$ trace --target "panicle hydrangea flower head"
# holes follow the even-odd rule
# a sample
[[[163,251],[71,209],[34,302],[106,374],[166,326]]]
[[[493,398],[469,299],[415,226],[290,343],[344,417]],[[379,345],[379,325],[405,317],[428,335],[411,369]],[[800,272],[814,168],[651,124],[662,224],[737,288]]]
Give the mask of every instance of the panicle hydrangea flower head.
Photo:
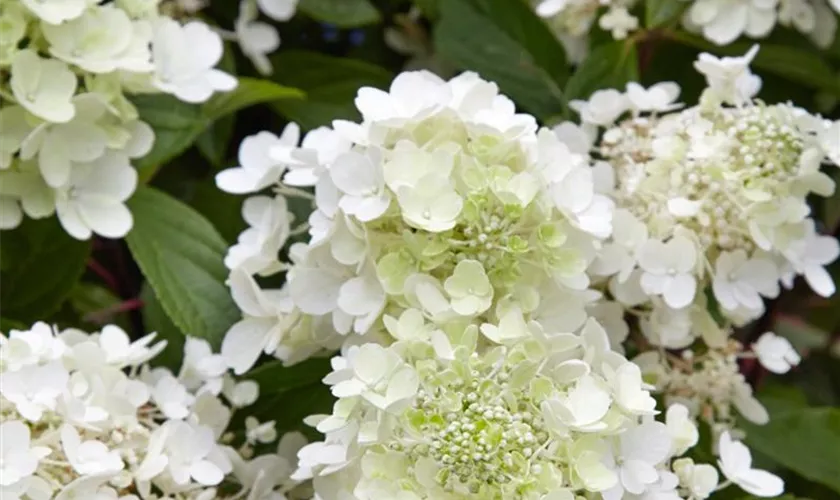
[[[388,91],[362,87],[355,102],[364,119],[360,124],[343,121],[308,133],[299,149],[289,145],[290,133],[278,138],[266,132],[245,140],[240,151],[241,166],[218,174],[219,187],[232,192],[254,192],[274,182],[278,196],[310,196],[317,205],[309,220],[309,242],[291,247],[292,264],[275,266],[276,253],[251,240],[259,224],[252,215],[247,247],[245,233],[227,262],[232,268],[231,286],[249,325],[259,317],[265,326],[256,332],[242,323],[232,329],[222,349],[239,371],[249,368],[263,349],[287,359],[300,359],[342,335],[390,335],[381,318],[386,314],[397,318],[410,307],[438,326],[467,322],[479,325],[496,317],[523,328],[509,330],[509,335],[526,335],[525,322],[534,318],[553,330],[556,307],[573,309],[560,331],[576,331],[586,318],[585,305],[594,299],[585,270],[596,254],[598,241],[610,235],[612,202],[595,192],[593,172],[584,147],[564,145],[549,129],[537,129],[534,117],[516,113],[512,101],[499,94],[496,86],[468,72],[447,82],[425,71],[399,74]],[[240,274],[270,274],[288,269],[287,284],[282,290],[265,292]],[[539,299],[551,295],[569,297],[568,304]],[[266,241],[281,233],[277,225],[264,234]],[[243,259],[243,252],[265,255],[267,259]],[[247,301],[239,290],[247,287],[250,295],[264,298]],[[303,194],[298,186],[314,186],[314,196]],[[503,344],[490,328],[487,338]],[[264,261],[264,268],[244,264]],[[250,307],[257,301],[267,306]]]
[[[73,329],[59,331],[40,321],[27,331],[10,330],[8,337],[0,335],[0,438],[3,444],[0,457],[0,490],[4,498],[84,498],[157,498],[201,499],[240,497],[250,493],[255,499],[288,492],[290,498],[299,498],[293,490],[300,484],[289,477],[296,462],[295,454],[306,442],[299,433],[289,433],[281,439],[276,453],[266,453],[249,461],[254,452],[250,438],[238,448],[233,448],[233,437],[226,431],[233,412],[255,402],[259,389],[253,381],[234,382],[218,354],[213,354],[206,340],[187,338],[183,364],[177,376],[164,367],[151,368],[147,363],[162,351],[167,342],[154,343],[154,333],[132,342],[122,329],[111,324],[92,334]],[[251,424],[261,428],[260,443],[274,441],[273,422]]]
[[[331,415],[312,417],[309,421],[326,434],[325,441],[307,445],[299,453],[300,465],[294,477],[315,477],[316,493],[323,477],[338,476],[355,498],[422,498],[482,499],[566,497],[597,491],[618,499],[625,490],[640,494],[668,475],[669,460],[697,442],[690,437],[693,427],[685,414],[668,416],[671,432],[665,424],[644,420],[654,413],[655,402],[644,387],[638,367],[608,349],[605,331],[592,320],[582,335],[566,334],[545,335],[535,323],[533,337],[513,345],[480,348],[476,326],[450,330],[445,336],[452,356],[444,359],[432,341],[412,345],[399,343],[386,347],[375,344],[352,347],[332,361],[334,371],[324,379],[338,399]],[[631,462],[653,474],[635,485]]]
[[[37,219],[56,214],[65,230],[76,239],[87,239],[96,234],[109,238],[123,238],[134,224],[125,202],[136,189],[137,175],[129,160],[145,156],[151,149],[155,137],[151,127],[138,119],[138,111],[125,95],[136,93],[167,93],[192,104],[206,101],[214,92],[232,90],[237,84],[235,77],[214,68],[223,55],[221,37],[202,22],[192,21],[183,24],[162,13],[159,2],[39,1],[5,2],[0,17],[5,32],[0,47],[0,69],[11,76],[3,82],[3,95],[11,97],[0,112],[3,139],[0,148],[0,208],[0,229],[14,229],[26,217]]]
[[[759,48],[755,46],[745,57],[719,59],[703,53],[696,65],[709,82],[698,106],[674,111],[678,90],[675,84],[660,84],[646,90],[632,83],[625,93],[605,90],[588,100],[573,103],[587,127],[603,127],[603,133],[596,148],[604,163],[605,191],[610,192],[617,206],[615,235],[589,271],[599,276],[613,276],[608,286],[615,297],[630,308],[650,304],[656,312],[644,321],[671,324],[650,338],[658,344],[674,348],[687,347],[709,321],[691,320],[692,314],[706,310],[703,292],[709,286],[722,313],[736,325],[756,318],[763,313],[763,297],[774,298],[779,292],[779,282],[788,285],[794,275],[802,275],[820,295],[830,295],[835,290],[823,267],[840,254],[836,240],[816,234],[806,199],[808,195],[830,196],[834,191],[834,181],[819,168],[836,162],[837,126],[789,103],[767,104],[753,98],[761,82],[747,67]],[[682,329],[675,323],[682,316]]]

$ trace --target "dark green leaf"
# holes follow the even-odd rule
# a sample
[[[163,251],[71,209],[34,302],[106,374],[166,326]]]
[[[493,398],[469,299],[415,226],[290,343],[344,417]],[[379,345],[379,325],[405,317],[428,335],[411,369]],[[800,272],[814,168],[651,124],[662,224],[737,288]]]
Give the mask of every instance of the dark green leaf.
[[[314,19],[343,28],[350,28],[380,22],[380,13],[369,0],[301,0],[298,5],[298,9]]]
[[[220,190],[212,179],[198,183],[188,203],[209,220],[227,242],[232,244],[237,240],[238,236],[247,226],[241,214],[241,208],[244,201],[243,197],[230,194]]]
[[[279,433],[295,430],[303,431],[308,434],[310,438],[316,438],[319,434],[303,423],[304,418],[314,414],[329,414],[335,400],[327,386],[320,383],[295,388],[279,393],[268,394],[254,405],[248,408],[248,413],[255,416],[261,421],[274,420]]]
[[[306,94],[306,98],[297,100],[283,100],[272,103],[273,108],[290,120],[296,122],[306,130],[329,124],[336,119],[356,120],[360,118],[353,102],[359,88],[365,86],[387,89],[392,79],[392,74],[380,67],[358,60],[334,57],[314,52],[290,50],[279,52],[271,58],[276,69],[275,78],[282,84],[302,89]]]
[[[179,368],[183,357],[183,349],[185,342],[185,337],[166,314],[157,297],[147,281],[142,287],[140,297],[144,304],[142,315],[144,330],[148,333],[157,332],[156,341],[164,340],[168,343],[163,351],[151,361],[154,366],[165,366],[176,372]]]
[[[678,19],[685,8],[686,4],[678,1],[670,0],[646,0],[645,5],[645,27],[652,28],[662,26]]]
[[[30,327],[28,325],[22,322],[0,317],[0,332],[7,334],[11,330],[18,330],[25,331]]]
[[[126,239],[136,261],[154,291],[167,315],[183,334],[205,338],[218,348],[227,329],[240,318],[240,314],[231,297],[225,282],[228,272],[222,262],[228,245],[212,225],[198,212],[154,188],[141,187],[128,202],[135,217],[135,227]]]
[[[155,142],[151,152],[137,162],[141,184],[147,182],[161,166],[188,149],[208,126],[217,120],[243,108],[259,103],[287,99],[301,98],[303,94],[297,90],[268,81],[249,78],[240,78],[236,89],[230,92],[218,93],[201,106],[184,103],[169,95],[141,95],[133,98],[141,119],[149,124],[155,131]]]
[[[182,102],[173,96],[165,95],[140,95],[133,98],[141,119],[149,124],[155,132],[155,139],[151,152],[136,162],[139,173],[140,182],[147,182],[161,166],[182,153],[191,145],[207,124],[203,122],[200,107]]]
[[[566,102],[561,87],[565,80],[567,72],[564,50],[548,29],[526,4],[518,0],[448,0],[440,4],[441,18],[434,32],[435,43],[439,53],[464,69],[478,71],[484,78],[498,83],[502,91],[513,99],[526,110],[541,118],[546,118],[564,111]]]
[[[227,157],[227,153],[231,138],[234,131],[235,121],[235,115],[228,115],[211,124],[200,134],[195,143],[198,150],[214,167],[219,168],[223,167]]]
[[[55,217],[39,220],[26,219],[17,229],[3,233],[0,243],[0,300],[3,317],[27,324],[39,320],[45,320],[60,307],[82,275],[91,249],[91,241],[78,241],[65,232]]]
[[[565,91],[568,99],[588,99],[591,94],[597,90],[614,88],[622,92],[627,82],[638,80],[638,63],[636,47],[633,43],[616,41],[596,47],[585,60],[580,64],[567,83]]]
[[[82,321],[97,326],[108,324],[116,324],[124,329],[128,326],[125,315],[117,315],[122,311],[118,309],[123,300],[111,290],[101,285],[81,282],[76,284],[69,296],[68,301],[75,312]]]
[[[289,367],[284,367],[279,360],[266,363],[248,372],[245,377],[259,383],[261,394],[276,393],[292,389],[320,383],[321,379],[331,371],[329,360],[325,358],[313,358]]]
[[[747,435],[746,440],[747,445],[806,478],[825,485],[840,493],[840,475],[837,468],[840,463],[840,408],[802,408],[801,404],[795,403],[786,407],[778,405],[771,414],[770,422],[764,426],[742,423]]]
[[[213,121],[239,110],[256,104],[286,99],[299,99],[304,97],[304,93],[297,89],[288,87],[266,80],[240,77],[237,88],[231,92],[217,93],[202,106],[202,117],[206,120]]]

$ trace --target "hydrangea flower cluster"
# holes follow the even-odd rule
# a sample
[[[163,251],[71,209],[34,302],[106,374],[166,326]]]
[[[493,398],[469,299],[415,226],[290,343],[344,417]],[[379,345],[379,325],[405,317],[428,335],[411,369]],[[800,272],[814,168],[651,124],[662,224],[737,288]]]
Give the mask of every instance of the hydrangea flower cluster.
[[[301,449],[293,479],[312,480],[317,498],[568,499],[599,493],[603,498],[702,498],[733,482],[757,495],[774,496],[784,488],[779,477],[751,468],[748,449],[730,438],[734,425],[727,412],[736,386],[750,388],[735,369],[722,389],[702,387],[702,374],[713,370],[715,353],[679,378],[670,358],[629,361],[620,353],[629,330],[623,315],[633,308],[605,283],[639,273],[634,251],[622,259],[606,259],[626,233],[647,227],[647,219],[630,224],[614,185],[618,167],[595,144],[596,123],[612,124],[625,112],[595,101],[575,103],[587,122],[581,127],[566,123],[553,130],[538,128],[533,117],[519,114],[493,84],[467,72],[447,82],[424,71],[399,74],[387,92],[363,87],[355,100],[363,122],[337,121],[307,133],[299,145],[300,129],[292,123],[279,136],[263,131],[242,141],[238,166],[219,173],[215,181],[224,191],[251,195],[242,206],[248,227],[225,257],[232,293],[244,316],[223,339],[222,356],[235,373],[247,372],[264,352],[291,364],[321,352],[340,350],[325,381],[337,399],[331,414],[307,418],[326,438]],[[699,440],[695,421],[704,403],[722,409],[711,419],[719,439],[720,470],[729,481],[720,485],[717,468],[681,456]],[[779,366],[799,360],[770,336],[753,349],[762,362]],[[651,119],[675,109],[672,87],[642,92]],[[657,335],[662,329],[650,309],[665,299],[640,292],[649,313],[642,323]],[[306,223],[296,223],[288,205],[312,201],[314,211]],[[650,390],[666,391],[670,405],[661,422]],[[279,273],[287,273],[284,286],[266,290],[257,282]],[[721,329],[707,313],[687,316],[689,328],[707,321],[720,333]],[[308,241],[290,244],[290,263],[278,260],[281,248],[308,231]],[[735,366],[730,355],[715,374]],[[643,382],[643,370],[656,385]],[[653,376],[664,369],[671,378]],[[617,261],[621,268],[603,272]]]
[[[836,287],[824,267],[839,256],[838,240],[817,234],[805,197],[809,195],[830,196],[835,184],[820,168],[823,164],[836,165],[840,162],[840,122],[831,122],[787,103],[771,105],[752,99],[761,83],[747,68],[758,47],[742,57],[717,59],[704,53],[694,65],[709,81],[698,106],[677,111],[678,85],[664,82],[647,89],[629,83],[626,93],[608,89],[597,92],[587,101],[572,102],[588,131],[604,130],[595,148],[602,159],[601,191],[610,195],[618,207],[614,215],[616,231],[589,271],[608,280],[607,288],[614,299],[640,317],[642,329],[652,343],[673,349],[687,348],[699,334],[710,346],[723,347],[726,341],[708,314],[707,289],[728,323],[742,325],[764,313],[763,299],[777,296],[781,284],[789,287],[794,277],[801,274],[822,297],[831,295]]]
[[[483,336],[498,344],[526,334],[524,322],[535,319],[548,329],[572,332],[580,328],[586,319],[585,307],[598,297],[588,290],[587,267],[596,256],[597,242],[610,234],[612,203],[594,192],[593,174],[586,155],[574,155],[549,129],[538,130],[533,116],[515,114],[512,102],[498,93],[496,86],[468,72],[448,82],[423,71],[400,74],[389,91],[361,88],[356,103],[365,120],[360,124],[345,121],[309,132],[298,149],[298,129],[292,123],[279,138],[265,131],[244,140],[240,152],[240,167],[220,172],[216,183],[228,192],[247,193],[275,185],[276,196],[255,196],[245,201],[243,213],[250,226],[227,256],[233,295],[246,317],[229,331],[221,351],[238,373],[250,368],[263,350],[289,362],[341,344],[345,337],[387,335],[382,314],[398,317],[411,307],[437,323],[503,321],[514,328],[484,329]],[[292,263],[277,263],[277,253],[292,231],[284,196],[288,194],[315,198],[316,208],[309,220],[310,242],[291,247]],[[287,270],[287,284],[280,290],[261,290],[251,277]],[[300,188],[315,185],[314,197]]]
[[[697,431],[683,406],[672,406],[665,423],[652,421],[656,403],[644,386],[638,366],[610,350],[606,332],[591,319],[580,334],[546,334],[533,322],[530,338],[507,346],[482,346],[478,326],[451,328],[434,342],[429,334],[404,337],[388,347],[372,343],[353,347],[332,360],[334,371],[324,379],[338,399],[330,416],[314,416],[308,421],[326,434],[325,440],[301,448],[299,469],[293,477],[304,479],[314,476],[315,491],[325,498],[346,498],[467,499],[572,499],[591,491],[609,500],[655,492],[678,497],[679,481],[671,469],[671,459],[697,443]],[[718,475],[712,466],[711,471],[705,490],[716,488]],[[418,317],[419,327],[428,331],[435,327]]]
[[[221,38],[205,24],[197,20],[183,24],[159,12],[158,2],[122,1],[103,3],[91,0],[53,2],[16,0],[4,2],[0,15],[4,35],[0,43],[0,69],[10,77],[0,82],[3,105],[0,116],[3,139],[0,149],[0,230],[17,227],[24,217],[42,218],[56,213],[65,230],[76,239],[88,239],[93,233],[110,238],[123,237],[132,227],[132,216],[124,203],[136,189],[137,175],[129,162],[148,153],[155,138],[152,129],[138,118],[137,110],[125,95],[136,93],[168,93],[190,104],[206,101],[214,92],[232,90],[237,84],[235,77],[214,68],[221,58],[223,49]]]
[[[792,28],[806,35],[819,47],[826,48],[833,42],[837,29],[837,17],[840,12],[840,1],[830,0],[683,0],[687,7],[681,21],[683,26],[690,31],[700,34],[706,39],[718,45],[724,45],[734,42],[738,37],[762,38],[768,36],[776,25]],[[538,15],[543,17],[565,47],[571,61],[576,63],[582,61],[588,50],[588,35],[596,22],[600,28],[611,33],[615,39],[623,39],[640,27],[640,19],[631,11],[639,3],[635,0],[534,0],[533,4]]]
[[[73,329],[59,331],[44,323],[35,323],[29,331],[10,330],[8,337],[0,336],[0,494],[5,499],[62,499],[81,498],[209,500],[215,498],[304,498],[290,492],[300,483],[290,478],[296,462],[295,454],[307,442],[300,433],[285,434],[274,452],[253,457],[254,445],[271,443],[277,438],[272,422],[260,423],[248,416],[244,441],[237,449],[231,445],[235,437],[226,431],[233,412],[252,404],[258,397],[258,385],[252,381],[234,382],[221,359],[203,339],[187,338],[181,370],[176,374],[163,367],[152,368],[148,364],[165,346],[165,342],[153,343],[154,333],[133,342],[118,326],[110,325],[92,334]]]

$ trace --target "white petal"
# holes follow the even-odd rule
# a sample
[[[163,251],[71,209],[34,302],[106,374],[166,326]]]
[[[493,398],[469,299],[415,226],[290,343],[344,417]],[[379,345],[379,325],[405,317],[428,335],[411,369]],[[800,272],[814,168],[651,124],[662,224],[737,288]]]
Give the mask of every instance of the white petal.
[[[272,328],[276,326],[276,322],[269,319],[263,319],[245,318],[232,326],[225,335],[221,349],[221,354],[228,367],[232,368],[235,374],[240,375],[244,373],[254,366],[265,346]]]
[[[712,22],[704,26],[703,32],[706,38],[720,45],[726,45],[736,40],[744,31],[747,24],[748,6],[742,3],[719,11],[718,14]]]
[[[804,275],[807,282],[814,292],[823,297],[829,297],[834,294],[836,287],[831,276],[826,269],[818,265],[810,265],[805,270]]]
[[[689,305],[694,299],[696,291],[696,280],[693,275],[683,274],[679,274],[670,279],[663,292],[663,297],[668,306],[675,309],[680,309]]]
[[[224,479],[224,475],[222,471],[219,467],[207,460],[203,460],[198,462],[193,463],[190,468],[190,475],[200,484],[208,486],[217,485]]]
[[[109,238],[120,238],[126,235],[131,229],[133,225],[133,218],[131,213],[127,207],[120,203],[104,203],[97,200],[86,199],[78,204],[78,209],[81,217],[84,221],[96,234]]]
[[[766,471],[756,469],[752,469],[739,476],[735,482],[743,489],[749,493],[761,497],[774,497],[784,493],[784,481],[777,476]]]

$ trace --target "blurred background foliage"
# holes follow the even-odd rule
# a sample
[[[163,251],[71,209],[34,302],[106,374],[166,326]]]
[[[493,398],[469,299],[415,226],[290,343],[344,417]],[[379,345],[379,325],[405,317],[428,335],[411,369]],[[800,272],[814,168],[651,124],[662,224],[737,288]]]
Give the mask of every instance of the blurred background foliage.
[[[297,16],[278,26],[283,44],[271,58],[275,73],[263,79],[234,45],[228,44],[222,67],[240,77],[240,87],[200,105],[189,105],[166,96],[145,96],[134,99],[142,118],[154,127],[157,138],[153,153],[136,164],[143,184],[129,203],[136,219],[134,229],[124,241],[100,239],[85,243],[71,239],[54,220],[28,221],[0,239],[0,326],[4,332],[40,320],[92,329],[115,322],[135,336],[153,330],[171,343],[159,361],[177,368],[184,334],[205,337],[218,347],[225,331],[239,316],[225,285],[224,252],[244,227],[240,212],[242,199],[216,189],[214,173],[237,164],[237,147],[243,138],[264,129],[278,133],[292,120],[307,131],[337,119],[357,119],[353,101],[359,86],[387,88],[394,75],[404,69],[428,68],[445,77],[470,69],[495,82],[524,110],[547,125],[573,118],[567,103],[603,88],[622,88],[629,80],[649,84],[670,80],[681,83],[681,102],[694,103],[705,83],[692,67],[698,53],[706,51],[719,55],[742,55],[754,42],[745,39],[722,48],[681,30],[678,21],[687,3],[674,0],[640,1],[644,27],[621,42],[594,27],[589,57],[576,68],[567,63],[562,46],[524,0],[300,0]],[[803,355],[804,362],[790,374],[775,377],[753,362],[742,367],[772,415],[767,426],[744,425],[758,463],[782,476],[788,485],[785,499],[840,500],[840,293],[829,299],[816,298],[799,284],[769,305],[767,316],[737,334],[747,344],[769,329],[788,338]],[[765,41],[753,67],[765,82],[759,97],[768,102],[790,101],[830,118],[840,119],[840,36],[827,50],[819,50],[799,34],[778,26]],[[269,361],[247,375],[260,382],[262,395],[255,409],[258,419],[276,419],[279,430],[302,428],[302,417],[329,409],[332,397],[319,380],[328,370],[327,360],[315,359],[289,369]],[[838,236],[840,225],[840,194],[812,205],[824,232]],[[212,1],[200,15],[221,28],[231,28],[237,13],[237,1]],[[712,498],[729,499],[752,498],[734,487]],[[840,261],[830,268],[836,283],[840,281]],[[305,219],[310,207],[294,206],[297,216]],[[830,172],[840,182],[840,168]]]

